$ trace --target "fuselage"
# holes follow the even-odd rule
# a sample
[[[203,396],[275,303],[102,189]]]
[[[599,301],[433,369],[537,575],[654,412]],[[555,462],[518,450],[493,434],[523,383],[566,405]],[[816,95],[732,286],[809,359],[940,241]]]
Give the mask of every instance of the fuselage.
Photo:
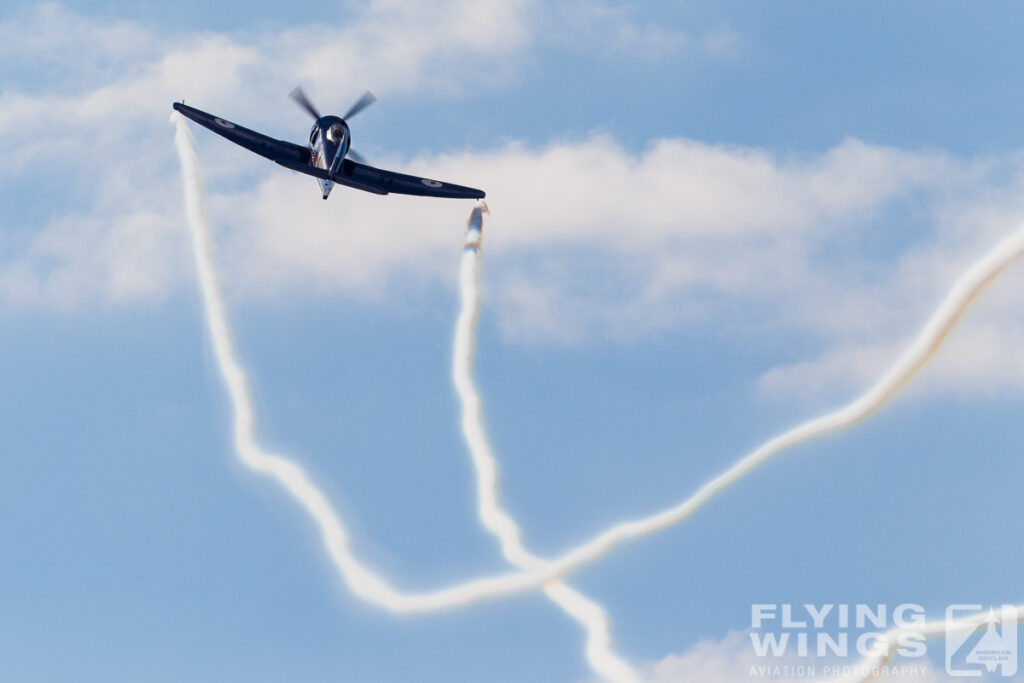
[[[345,121],[337,116],[329,115],[318,118],[311,131],[309,140],[312,165],[327,171],[333,176],[341,168],[341,164],[350,147],[351,141],[351,136],[349,128]],[[327,198],[334,184],[334,180],[326,179],[318,179],[324,199]]]

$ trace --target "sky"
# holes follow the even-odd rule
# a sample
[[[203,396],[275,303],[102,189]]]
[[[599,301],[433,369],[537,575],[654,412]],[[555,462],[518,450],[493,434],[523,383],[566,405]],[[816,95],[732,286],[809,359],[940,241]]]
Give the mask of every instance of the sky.
[[[310,121],[286,96],[299,83],[322,110],[340,112],[369,88],[380,100],[352,121],[353,145],[372,163],[487,190],[476,374],[508,504],[534,553],[553,557],[620,520],[651,514],[682,499],[768,437],[853,397],[890,364],[963,270],[1024,219],[1024,130],[1021,126],[1024,9],[1012,2],[619,2],[479,0],[340,2],[8,2],[0,10],[0,537],[0,679],[34,681],[590,681],[580,628],[537,593],[435,614],[399,617],[359,601],[340,581],[307,517],[281,489],[241,466],[233,451],[229,407],[203,319],[169,117],[174,99],[284,139],[304,141]],[[623,545],[568,580],[608,610],[617,652],[652,681],[750,681],[752,604],[918,604],[934,619],[952,604],[1020,604],[1023,521],[1017,513],[1024,400],[1024,268],[1019,264],[989,288],[924,372],[891,404],[862,425],[780,454],[673,529]],[[250,376],[262,442],[302,463],[342,516],[364,561],[406,591],[425,590],[508,571],[495,542],[476,522],[474,482],[450,377],[459,262],[470,202],[374,196],[338,187],[324,203],[314,183],[195,127],[215,250],[240,357]],[[927,681],[945,680],[942,643],[929,644]]]

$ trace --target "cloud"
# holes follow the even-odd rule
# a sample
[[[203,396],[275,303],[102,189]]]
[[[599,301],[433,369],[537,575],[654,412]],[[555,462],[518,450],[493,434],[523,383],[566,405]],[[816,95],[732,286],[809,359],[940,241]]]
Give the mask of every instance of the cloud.
[[[488,298],[506,335],[524,342],[571,344],[592,338],[628,340],[689,325],[724,325],[740,336],[801,339],[813,355],[766,369],[757,386],[765,395],[836,400],[866,385],[893,360],[958,273],[1014,225],[1019,214],[1017,160],[961,160],[940,153],[899,150],[847,140],[822,154],[787,158],[756,149],[711,145],[684,139],[660,140],[635,156],[602,135],[533,149],[516,143],[486,151],[408,160],[383,158],[385,165],[488,188],[493,215],[488,225]],[[410,278],[450,284],[463,215],[450,203],[347,193],[344,211],[308,199],[308,180],[272,173],[256,187],[221,197],[215,210],[228,238],[233,286],[255,297],[303,286],[330,293],[379,296],[384,284]],[[1011,280],[987,295],[925,377],[924,389],[991,391],[1024,386],[1024,373],[1006,370],[1019,354],[1024,331]],[[919,238],[879,259],[872,242],[903,231],[907,204],[926,209],[918,219]]]
[[[536,146],[510,141],[493,148],[411,158],[381,155],[379,165],[486,188],[493,214],[487,230],[488,298],[505,335],[520,342],[573,344],[592,339],[631,340],[687,326],[726,328],[729,335],[801,350],[766,367],[756,387],[768,397],[834,398],[860,387],[892,358],[958,272],[1024,215],[1021,154],[967,160],[937,151],[896,149],[849,139],[821,152],[791,154],[677,138],[654,140],[641,152],[627,151],[609,136],[597,135]],[[217,113],[251,112],[243,123],[288,138],[295,112],[267,106],[299,80],[341,102],[370,83],[380,92],[467,97],[471,87],[500,87],[557,24],[586,45],[588,32],[613,20],[638,36],[647,30],[627,8],[596,6],[588,13],[551,13],[534,2],[450,0],[430,6],[382,0],[353,7],[335,42],[309,46],[307,27],[255,34],[171,34],[129,21],[100,22],[50,4],[0,23],[8,69],[17,75],[42,53],[39,31],[60,47],[46,57],[75,77],[42,90],[30,79],[0,96],[0,195],[13,209],[0,235],[8,260],[0,265],[0,301],[9,307],[138,305],[160,301],[191,282],[176,169],[166,123],[169,102],[184,95]],[[411,282],[452,286],[466,207],[457,202],[373,196],[347,190],[319,202],[311,179],[279,169],[201,130],[199,143],[225,282],[233,296],[272,300],[300,291],[382,300]],[[1023,347],[1024,323],[1007,284],[989,294],[924,379],[929,388],[999,391],[1024,387],[1024,373],[1006,369]],[[29,210],[17,194],[26,183],[52,182],[54,150],[59,150],[60,178],[50,211]]]
[[[2,68],[12,84],[0,94],[0,191],[10,210],[1,234],[8,260],[0,266],[0,300],[11,306],[76,306],[162,299],[171,293],[189,273],[184,249],[178,175],[171,152],[166,123],[170,102],[185,95],[216,111],[266,111],[265,101],[279,101],[300,77],[316,91],[355,95],[370,81],[379,92],[456,88],[494,79],[495,71],[503,71],[502,58],[528,38],[525,13],[531,3],[514,0],[449,0],[427,8],[386,0],[355,7],[334,42],[309,44],[310,27],[248,35],[168,33],[136,22],[94,20],[55,4],[41,5],[0,23]],[[206,171],[215,184],[259,183],[277,168],[255,164],[240,170],[230,152],[210,158]],[[36,196],[55,206],[49,212],[27,207],[21,187],[48,188]],[[269,114],[246,123],[284,136],[286,132]]]
[[[546,12],[551,18],[538,28],[544,34],[546,42],[573,51],[596,51],[620,58],[625,55],[650,61],[660,60],[687,55],[698,55],[719,58],[732,58],[741,54],[745,44],[744,37],[732,30],[724,27],[702,30],[670,26],[654,21],[645,21],[638,17],[638,9],[634,4],[622,3],[612,4],[580,0],[561,0],[547,5]]]
[[[54,3],[40,3],[25,9],[0,25],[0,75],[6,80],[34,80],[29,91],[39,91],[44,83],[50,88],[70,89],[80,92],[86,87],[94,87],[102,81],[121,74],[133,64],[150,59],[167,45],[137,22],[121,19],[100,22],[89,19]]]
[[[682,683],[692,681],[707,683],[748,683],[762,680],[783,683],[806,683],[810,681],[828,681],[829,677],[823,674],[825,666],[835,666],[836,663],[813,657],[799,657],[795,654],[778,657],[758,657],[752,648],[749,633],[732,631],[720,640],[706,639],[698,642],[683,653],[669,655],[647,666],[646,679],[651,683]],[[906,666],[927,667],[924,671],[916,668],[908,679],[897,675],[883,676],[877,680],[912,680],[918,683],[933,683],[947,679],[929,659],[895,660],[891,663],[895,667]]]
[[[966,160],[939,153],[899,150],[847,140],[822,154],[788,158],[756,149],[711,145],[684,139],[657,140],[642,154],[631,154],[599,134],[586,140],[531,148],[515,143],[491,150],[409,160],[381,159],[382,164],[487,188],[493,213],[488,229],[488,298],[506,335],[524,342],[571,344],[594,338],[627,340],[691,325],[721,325],[742,336],[799,339],[813,356],[767,368],[757,387],[768,396],[837,399],[863,386],[891,361],[958,273],[1016,223],[1021,212],[1017,158]],[[226,230],[233,285],[255,297],[299,287],[353,295],[380,294],[383,284],[410,278],[450,284],[462,215],[453,204],[345,193],[345,210],[306,200],[308,181],[273,173],[256,187],[221,197],[215,212]],[[988,391],[1024,386],[1024,374],[1006,370],[1021,349],[1022,318],[1014,302],[1012,281],[995,288],[970,315],[922,386],[930,389]],[[903,220],[916,220],[917,239],[880,251],[874,244],[908,232]]]
[[[857,216],[870,215],[899,193],[943,182],[943,158],[884,149],[849,140],[820,157],[785,162],[759,150],[716,146],[680,139],[658,141],[645,153],[634,157],[604,135],[582,141],[530,149],[514,144],[488,151],[409,160],[381,159],[382,164],[487,187],[494,212],[487,237],[491,262],[513,280],[527,276],[534,289],[550,288],[547,305],[574,282],[599,291],[604,284],[588,276],[603,272],[610,288],[630,290],[648,308],[686,291],[739,296],[757,284],[781,290],[798,288],[806,275],[794,269],[813,242],[829,234],[822,226],[841,227]],[[303,201],[309,181],[274,172],[256,187],[227,195],[220,210],[227,225],[246,226],[246,261],[287,278],[313,276],[321,285],[343,289],[374,285],[395,266],[446,279],[450,269],[433,261],[460,238],[443,227],[462,219],[452,203],[346,193],[344,212],[317,202]],[[277,268],[283,258],[293,268]]]
[[[688,650],[680,654],[671,654],[649,666],[646,679],[651,683],[683,683],[687,681],[701,681],[705,683],[737,683],[763,679],[785,683],[810,680],[805,676],[789,675],[789,666],[797,667],[808,662],[795,656],[775,658],[758,658],[752,648],[748,634],[743,632],[730,632],[720,641],[708,639],[699,641]],[[780,667],[775,676],[759,676],[751,673],[767,665]]]
[[[822,280],[824,296],[806,298],[794,308],[793,324],[799,329],[812,330],[819,339],[820,352],[812,358],[804,358],[772,368],[759,379],[758,387],[766,396],[809,400],[836,399],[862,389],[893,361],[956,276],[989,247],[1024,221],[1024,180],[1020,176],[1018,159],[1012,155],[1006,163],[1014,169],[1011,181],[987,183],[966,171],[963,176],[970,189],[959,195],[947,189],[936,199],[927,235],[901,252],[896,260],[853,277],[836,274],[827,282]],[[977,302],[936,358],[909,391],[922,395],[953,392],[987,395],[1018,394],[1024,387],[1024,366],[1020,349],[1024,347],[1024,322],[1017,294],[1024,285],[1024,273],[1018,264]],[[972,202],[963,195],[976,195]]]

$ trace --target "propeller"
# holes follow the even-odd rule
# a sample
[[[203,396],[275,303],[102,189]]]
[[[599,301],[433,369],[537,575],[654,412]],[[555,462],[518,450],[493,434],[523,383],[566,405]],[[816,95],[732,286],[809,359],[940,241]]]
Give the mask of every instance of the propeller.
[[[376,97],[369,91],[367,91],[359,98],[341,118],[347,120],[354,116],[376,101]]]
[[[368,163],[364,157],[354,150],[350,148],[346,153],[346,157],[351,159],[356,162],[363,164],[367,164]]]
[[[321,115],[305,94],[301,87],[297,86],[291,91],[290,96],[315,119],[321,118]]]

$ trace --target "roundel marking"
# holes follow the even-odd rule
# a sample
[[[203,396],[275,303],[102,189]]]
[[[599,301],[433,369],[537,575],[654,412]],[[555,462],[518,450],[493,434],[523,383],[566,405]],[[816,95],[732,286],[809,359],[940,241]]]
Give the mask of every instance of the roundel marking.
[[[434,188],[438,188],[442,187],[442,183],[434,180],[425,179],[421,179],[421,183],[429,187]]]
[[[228,128],[234,128],[235,126],[233,123],[217,117],[214,117],[214,122],[223,127]]]

